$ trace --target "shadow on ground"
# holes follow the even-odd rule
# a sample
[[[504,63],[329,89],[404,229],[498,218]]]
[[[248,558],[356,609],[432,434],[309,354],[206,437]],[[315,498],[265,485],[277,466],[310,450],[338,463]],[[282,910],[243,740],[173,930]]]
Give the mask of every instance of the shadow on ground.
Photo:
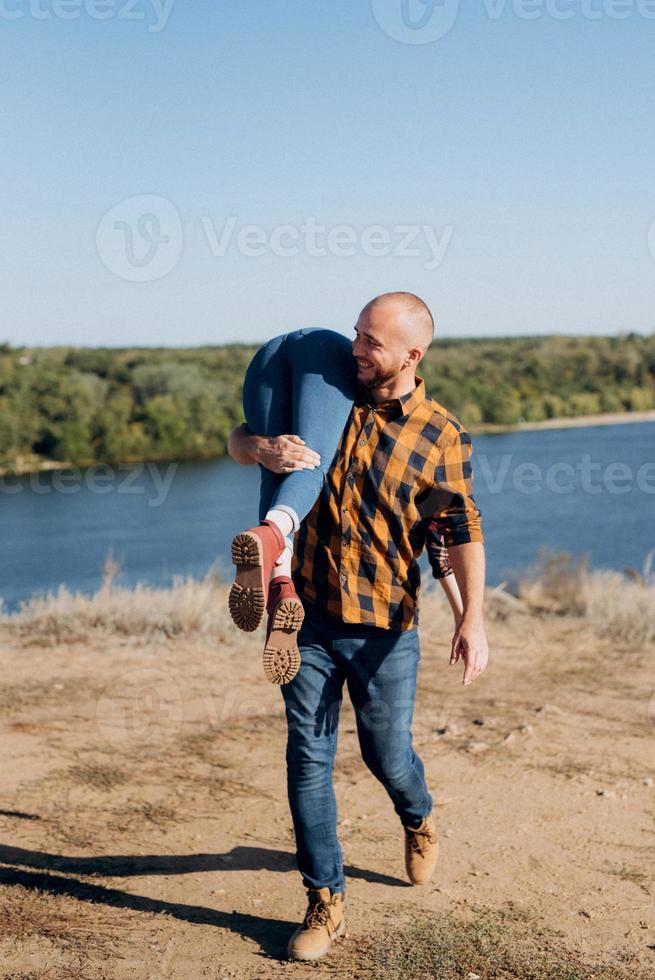
[[[17,885],[30,890],[71,897],[77,900],[148,913],[166,914],[183,921],[226,929],[247,937],[258,943],[264,953],[278,958],[284,950],[290,932],[297,926],[297,922],[264,918],[236,911],[227,912],[207,907],[165,901],[127,893],[116,888],[63,876],[76,875],[84,877],[119,877],[186,874],[199,872],[264,870],[287,873],[295,868],[295,856],[290,852],[259,847],[239,846],[224,854],[152,855],[108,855],[92,857],[63,856],[6,845],[0,845],[0,863],[13,866],[0,868],[0,885]],[[347,865],[345,870],[348,877],[395,886],[410,887],[403,880]]]
[[[64,856],[0,844],[0,863],[4,864],[85,876],[116,877],[189,874],[202,872],[262,870],[284,872],[296,869],[295,858],[291,852],[274,849],[251,846],[238,846],[223,854],[211,853],[201,853],[182,855],[109,855],[86,857]],[[347,877],[361,879],[373,883],[404,887],[409,887],[408,883],[402,879],[346,864],[344,871]]]

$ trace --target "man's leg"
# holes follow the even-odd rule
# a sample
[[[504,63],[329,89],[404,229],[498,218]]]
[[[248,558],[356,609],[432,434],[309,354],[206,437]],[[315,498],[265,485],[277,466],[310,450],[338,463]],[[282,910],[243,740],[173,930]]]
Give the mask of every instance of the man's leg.
[[[396,633],[371,627],[359,631],[359,637],[346,638],[338,644],[347,660],[347,684],[356,714],[358,733],[362,756],[367,766],[386,789],[397,813],[404,825],[418,825],[431,811],[433,803],[425,781],[423,764],[412,745],[412,725],[420,650],[417,629]]]
[[[417,669],[420,657],[418,635],[415,629],[400,633],[374,629],[363,642],[360,637],[345,651],[348,657],[347,678],[351,699],[355,708],[362,756],[370,770],[384,785],[404,826],[406,871],[411,884],[422,885],[432,878],[438,858],[438,843],[432,815],[432,800],[425,782],[423,763],[413,750],[411,728],[415,697]]]
[[[338,716],[342,698],[343,674],[330,654],[331,641],[322,620],[309,608],[299,635],[299,643],[302,661],[300,670],[292,682],[282,687],[288,727],[287,758],[288,794],[296,839],[298,866],[306,888],[315,890],[329,888],[332,893],[344,891],[342,852],[337,837],[337,811],[332,776],[337,743]]]

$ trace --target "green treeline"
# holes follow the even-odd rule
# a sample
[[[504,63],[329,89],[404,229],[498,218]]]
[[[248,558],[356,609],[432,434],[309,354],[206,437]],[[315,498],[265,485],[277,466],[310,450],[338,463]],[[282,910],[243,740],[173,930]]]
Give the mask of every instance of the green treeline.
[[[116,462],[138,460],[203,458],[223,455],[230,430],[242,420],[241,389],[244,373],[256,347],[240,345],[191,348],[16,348],[0,344],[0,465],[11,468],[20,459],[67,461],[82,465],[98,461]],[[655,408],[655,337],[631,334],[617,337],[571,337],[557,336],[436,341],[420,366],[428,391],[473,430],[482,423],[506,424],[585,414]]]

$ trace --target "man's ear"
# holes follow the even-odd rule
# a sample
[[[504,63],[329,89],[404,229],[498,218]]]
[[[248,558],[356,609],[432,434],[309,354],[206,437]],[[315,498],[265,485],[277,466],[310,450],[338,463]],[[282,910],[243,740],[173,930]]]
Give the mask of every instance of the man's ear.
[[[424,353],[420,348],[416,347],[410,349],[407,353],[405,367],[412,365],[416,367],[421,360]]]

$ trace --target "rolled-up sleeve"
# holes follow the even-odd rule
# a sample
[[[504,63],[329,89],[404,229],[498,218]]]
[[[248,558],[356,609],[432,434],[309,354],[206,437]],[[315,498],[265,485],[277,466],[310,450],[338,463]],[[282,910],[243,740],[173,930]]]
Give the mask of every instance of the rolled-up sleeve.
[[[436,579],[444,578],[453,573],[443,535],[438,530],[434,521],[430,521],[428,525],[426,539],[426,548],[430,565],[432,569],[433,577]]]
[[[465,429],[451,426],[443,433],[444,444],[442,454],[436,464],[434,477],[437,505],[431,519],[428,530],[428,540],[431,535],[441,535],[446,548],[475,541],[484,543],[480,512],[472,494],[472,445],[470,435]]]

